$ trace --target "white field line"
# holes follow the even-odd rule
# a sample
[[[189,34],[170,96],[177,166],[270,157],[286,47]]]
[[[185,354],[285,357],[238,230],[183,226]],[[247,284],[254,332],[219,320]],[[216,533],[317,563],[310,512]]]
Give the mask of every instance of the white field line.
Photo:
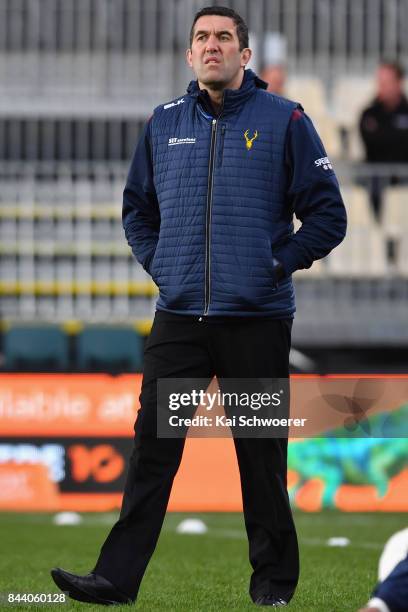
[[[209,528],[208,532],[201,535],[213,537],[218,537],[230,539],[237,539],[246,540],[247,537],[245,532],[241,530],[223,529],[219,529]],[[356,548],[375,550],[382,550],[383,546],[383,543],[366,542],[351,542],[349,546]],[[328,547],[327,540],[320,538],[313,538],[303,537],[299,539],[300,544],[303,544],[307,546],[315,546]],[[174,529],[167,529],[168,532],[174,532]],[[191,535],[189,534],[180,534],[183,535]]]
[[[247,537],[245,531],[238,529],[227,529],[208,527],[208,531],[204,534],[193,534],[196,535],[201,535],[219,538],[246,540]],[[85,520],[82,526],[104,525],[113,526],[119,515],[112,513],[99,516],[94,516]],[[298,542],[307,546],[315,546],[328,547],[327,540],[322,538],[305,537],[301,537]],[[366,542],[352,542],[348,545],[357,548],[371,550],[382,550],[384,543]],[[175,533],[177,525],[171,524],[163,527],[162,532]],[[191,535],[189,534],[178,534],[181,535]]]
[[[82,513],[83,521],[80,525],[81,527],[108,526],[112,526],[118,518],[118,513],[104,513],[99,516],[95,515],[88,517]],[[238,529],[224,529],[208,527],[208,532],[204,534],[192,534],[220,538],[246,540],[247,537],[245,531]],[[366,541],[359,542],[351,541],[350,546],[356,548],[371,550],[382,550],[385,543],[365,542]],[[300,537],[299,543],[307,546],[328,547],[327,540],[322,538]],[[166,533],[176,533],[177,525],[173,523],[170,525],[164,525],[162,531]],[[45,522],[49,521],[44,514]],[[178,534],[181,535],[191,535],[189,534]]]
[[[345,546],[345,548],[351,547],[364,549],[377,550],[382,550],[384,545],[383,543],[365,542],[355,542],[351,541],[349,545]],[[299,542],[306,545],[311,546],[319,546],[328,547],[327,540],[322,539],[318,538],[309,538],[299,538]],[[333,546],[329,546],[332,548],[338,548]]]

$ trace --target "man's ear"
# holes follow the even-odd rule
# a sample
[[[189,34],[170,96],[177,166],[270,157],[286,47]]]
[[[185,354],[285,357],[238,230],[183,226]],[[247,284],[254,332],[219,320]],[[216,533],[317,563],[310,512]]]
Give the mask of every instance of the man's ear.
[[[241,53],[241,67],[245,67],[249,62],[252,56],[252,50],[248,48],[245,48]]]
[[[192,66],[192,55],[191,50],[190,48],[186,50],[186,59],[187,63],[191,68]]]

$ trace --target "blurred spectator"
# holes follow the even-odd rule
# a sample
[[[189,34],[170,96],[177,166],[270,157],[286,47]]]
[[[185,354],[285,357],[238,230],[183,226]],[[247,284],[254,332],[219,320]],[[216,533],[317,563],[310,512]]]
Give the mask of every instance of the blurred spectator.
[[[404,73],[402,67],[396,63],[382,63],[377,70],[377,96],[369,107],[363,111],[360,122],[360,129],[366,152],[366,158],[368,162],[408,162],[408,101],[404,93],[403,86]]]
[[[286,69],[283,65],[279,64],[273,64],[271,65],[264,66],[260,74],[261,79],[268,83],[267,91],[277,94],[281,96],[285,96],[286,75]]]
[[[377,85],[377,94],[370,106],[363,111],[360,120],[360,131],[366,151],[366,161],[370,163],[408,163],[408,101],[403,91],[404,70],[398,63],[390,62],[382,62],[378,68],[376,77]],[[381,209],[381,193],[383,185],[379,177],[375,175],[371,184],[371,190],[372,202],[375,214],[379,217]],[[394,177],[392,181],[394,185],[398,180]]]

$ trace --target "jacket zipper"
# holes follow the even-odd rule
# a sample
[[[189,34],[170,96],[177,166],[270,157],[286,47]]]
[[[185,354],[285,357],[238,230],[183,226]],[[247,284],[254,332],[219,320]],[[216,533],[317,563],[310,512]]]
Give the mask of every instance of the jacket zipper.
[[[226,126],[224,123],[221,127],[221,142],[219,154],[218,166],[221,167],[223,162],[223,158],[224,146],[225,136]]]
[[[207,198],[206,215],[206,242],[205,265],[205,299],[203,316],[207,316],[210,302],[210,295],[211,281],[210,268],[211,262],[210,257],[211,235],[211,217],[212,207],[213,185],[213,180],[215,156],[218,119],[213,118],[212,122],[211,137],[209,165]]]

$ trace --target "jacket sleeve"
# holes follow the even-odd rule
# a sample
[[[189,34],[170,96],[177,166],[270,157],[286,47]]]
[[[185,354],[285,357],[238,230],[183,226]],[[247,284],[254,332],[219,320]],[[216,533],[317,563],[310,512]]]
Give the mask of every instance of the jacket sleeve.
[[[274,248],[274,255],[281,264],[286,275],[290,275],[298,269],[309,268],[314,261],[324,257],[343,240],[346,231],[347,217],[337,180],[322,143],[309,117],[299,109],[293,112],[288,129],[286,145],[286,164],[288,176],[287,195],[287,204],[302,224],[299,230],[288,240]]]
[[[160,227],[160,214],[158,202],[153,180],[153,170],[150,134],[151,119],[145,125],[133,156],[123,196],[122,220],[127,241],[130,246],[135,257],[148,273],[150,269],[150,265],[154,255],[158,240]]]

